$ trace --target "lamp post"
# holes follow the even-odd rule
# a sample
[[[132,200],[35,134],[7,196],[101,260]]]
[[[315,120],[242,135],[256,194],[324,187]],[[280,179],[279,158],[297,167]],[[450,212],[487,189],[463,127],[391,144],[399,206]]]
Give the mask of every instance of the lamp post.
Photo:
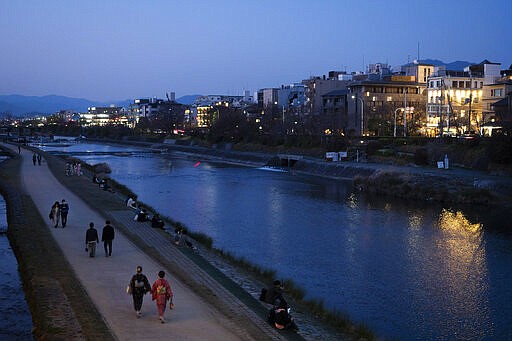
[[[355,99],[361,101],[361,136],[364,136],[364,103],[362,99],[353,95],[352,94],[352,99]]]

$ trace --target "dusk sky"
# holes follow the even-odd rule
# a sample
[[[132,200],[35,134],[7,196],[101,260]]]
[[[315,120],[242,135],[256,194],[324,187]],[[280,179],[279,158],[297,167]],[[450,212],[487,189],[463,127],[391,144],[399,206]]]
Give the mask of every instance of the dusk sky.
[[[367,63],[386,62],[395,67],[417,58],[419,45],[420,59],[429,58],[450,62],[461,60],[478,63],[485,59],[502,63],[502,68],[508,68],[512,61],[512,0],[425,1],[263,0],[148,1],[76,0],[2,0],[0,10],[0,95],[16,94],[38,96],[51,94],[105,101],[157,96],[163,99],[167,91],[174,91],[177,97],[193,94],[218,94],[241,95],[244,91],[298,82],[313,75],[322,75],[331,70],[362,71]]]

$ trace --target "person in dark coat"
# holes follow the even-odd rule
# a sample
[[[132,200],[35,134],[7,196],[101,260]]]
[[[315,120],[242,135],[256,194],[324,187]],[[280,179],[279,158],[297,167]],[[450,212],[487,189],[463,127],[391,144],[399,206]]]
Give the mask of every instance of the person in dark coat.
[[[151,222],[151,226],[154,228],[158,228],[163,229],[165,224],[164,222],[159,215],[160,214],[155,214],[152,219]]]
[[[94,224],[92,221],[89,225],[89,229],[87,229],[86,233],[86,237],[85,241],[86,245],[86,251],[88,251],[90,257],[95,257],[96,244],[100,242],[99,241],[97,230],[94,228]]]
[[[142,266],[137,266],[136,273],[132,278],[130,282],[130,288],[133,299],[134,309],[135,309],[137,318],[139,318],[142,316],[141,311],[142,304],[143,302],[143,298],[145,294],[151,291],[151,286],[146,276],[142,272]]]
[[[115,234],[114,229],[109,220],[107,220],[102,232],[102,240],[104,244],[105,257],[106,256],[107,257],[112,255],[112,242],[115,236]]]
[[[263,300],[266,302],[275,306],[287,306],[287,303],[283,296],[283,288],[280,280],[275,280],[272,286],[268,288],[267,289]]]
[[[63,198],[60,205],[61,222],[63,228],[66,227],[67,222],[67,218],[69,210],[69,206],[65,200]]]

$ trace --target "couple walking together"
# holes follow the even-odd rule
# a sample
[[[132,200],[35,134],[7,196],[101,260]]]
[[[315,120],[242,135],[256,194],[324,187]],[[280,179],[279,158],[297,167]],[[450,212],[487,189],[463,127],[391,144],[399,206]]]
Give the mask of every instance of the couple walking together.
[[[89,225],[89,228],[86,232],[86,236],[85,240],[86,246],[85,250],[89,252],[89,257],[95,257],[96,243],[99,243],[99,240],[97,231],[94,227],[94,223],[92,221]],[[114,229],[109,220],[107,220],[102,232],[102,240],[104,244],[104,250],[107,257],[112,255],[112,242],[114,238],[115,234]]]
[[[52,221],[55,228],[57,228],[59,224],[59,218],[60,220],[63,228],[66,227],[67,222],[67,218],[69,211],[69,206],[63,198],[60,204],[57,200],[52,206],[49,215],[50,220]]]
[[[148,279],[142,272],[142,267],[137,265],[136,273],[132,278],[130,282],[128,291],[132,294],[134,307],[138,319],[142,316],[141,309],[144,295],[149,292],[152,294],[152,300],[156,302],[160,322],[165,323],[164,315],[166,307],[167,301],[170,301],[169,306],[172,310],[174,306],[172,300],[174,296],[169,283],[165,278],[165,271],[159,271],[157,280],[150,286]]]

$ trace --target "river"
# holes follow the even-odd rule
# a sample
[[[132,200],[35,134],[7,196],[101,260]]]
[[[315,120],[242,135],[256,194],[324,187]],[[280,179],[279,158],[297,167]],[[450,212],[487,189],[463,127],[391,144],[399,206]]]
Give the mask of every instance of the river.
[[[25,297],[18,270],[18,264],[15,256],[10,246],[8,238],[5,234],[0,234],[0,277],[2,280],[2,290],[0,290],[0,340],[34,340],[32,333],[32,319]],[[6,205],[4,198],[0,196],[0,227],[2,231],[7,228]]]
[[[290,278],[306,290],[308,298],[322,300],[326,306],[349,315],[351,319],[363,323],[383,338],[406,340],[508,340],[512,339],[512,293],[510,265],[512,260],[511,212],[477,207],[453,207],[424,202],[407,202],[391,198],[372,198],[354,191],[349,182],[315,177],[265,171],[253,168],[212,162],[178,153],[162,154],[142,153],[131,147],[82,144],[66,148],[66,153],[89,151],[103,152],[134,151],[124,155],[79,155],[87,163],[107,162],[112,169],[112,178],[129,187],[145,202],[163,214],[183,223],[191,230],[207,234],[214,239],[214,246],[264,267],[275,269],[280,278]]]

